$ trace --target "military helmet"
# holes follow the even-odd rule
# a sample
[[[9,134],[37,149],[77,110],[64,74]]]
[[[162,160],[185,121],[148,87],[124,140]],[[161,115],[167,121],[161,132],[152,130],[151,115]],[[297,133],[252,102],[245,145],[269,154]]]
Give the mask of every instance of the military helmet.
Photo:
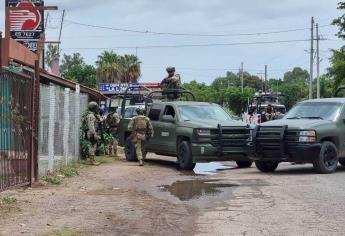
[[[145,110],[139,107],[139,108],[136,109],[137,114],[140,115],[144,115],[145,114]]]
[[[99,107],[97,103],[93,101],[88,104],[88,109],[91,111],[96,111]]]
[[[167,67],[166,70],[169,74],[170,73],[175,72],[175,67]]]

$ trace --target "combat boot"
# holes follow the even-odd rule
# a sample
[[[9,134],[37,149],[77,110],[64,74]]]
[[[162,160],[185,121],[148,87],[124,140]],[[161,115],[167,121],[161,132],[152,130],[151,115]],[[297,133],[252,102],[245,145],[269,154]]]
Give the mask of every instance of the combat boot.
[[[100,165],[100,163],[96,161],[95,162],[95,157],[93,156],[91,156],[89,157],[90,161],[90,165],[95,165],[96,166]]]

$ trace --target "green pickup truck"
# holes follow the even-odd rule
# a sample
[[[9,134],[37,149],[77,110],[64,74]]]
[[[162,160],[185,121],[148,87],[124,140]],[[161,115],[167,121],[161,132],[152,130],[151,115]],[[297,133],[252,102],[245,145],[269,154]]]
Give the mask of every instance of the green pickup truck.
[[[251,131],[248,126],[241,122],[235,120],[218,105],[209,103],[190,101],[154,101],[147,106],[147,114],[151,121],[154,129],[154,134],[146,145],[146,151],[161,155],[177,157],[179,167],[183,170],[192,170],[197,162],[226,161],[232,160],[236,162],[238,166],[243,168],[252,166],[252,161],[248,159],[249,144],[251,140]],[[125,154],[128,161],[132,161],[136,160],[136,156],[135,149],[129,138],[128,124],[131,119],[122,119],[119,128],[119,144],[125,147]]]
[[[336,171],[338,164],[345,165],[345,98],[328,98],[326,99],[317,99],[304,101],[296,105],[285,115],[283,119],[266,122],[256,127],[253,132],[252,153],[250,157],[255,163],[258,169],[263,172],[271,172],[275,170],[280,162],[312,163],[316,171],[320,173],[331,173]]]

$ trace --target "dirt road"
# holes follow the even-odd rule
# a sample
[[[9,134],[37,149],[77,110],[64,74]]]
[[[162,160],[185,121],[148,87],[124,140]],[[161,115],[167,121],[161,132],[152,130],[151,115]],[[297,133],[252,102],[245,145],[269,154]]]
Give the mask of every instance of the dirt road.
[[[47,186],[23,189],[3,193],[13,195],[17,200],[16,209],[9,212],[0,212],[0,235],[48,235],[55,230],[68,229],[77,235],[276,235],[345,235],[343,220],[345,216],[345,187],[344,183],[345,168],[339,167],[338,172],[331,175],[319,175],[314,173],[310,165],[295,166],[282,163],[277,172],[270,174],[262,174],[254,168],[246,169],[237,169],[233,163],[198,165],[196,173],[177,171],[174,161],[163,161],[156,156],[151,156],[152,160],[143,168],[138,167],[136,163],[121,161],[83,169],[78,176],[67,180],[62,186]],[[220,171],[207,173],[207,168],[213,169],[224,168]]]

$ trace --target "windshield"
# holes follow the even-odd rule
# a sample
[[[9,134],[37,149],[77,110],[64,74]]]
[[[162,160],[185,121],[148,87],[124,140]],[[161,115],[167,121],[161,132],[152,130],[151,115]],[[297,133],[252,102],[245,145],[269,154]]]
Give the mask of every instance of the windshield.
[[[294,107],[288,112],[284,118],[285,119],[318,119],[331,120],[335,120],[336,117],[342,105],[341,103],[327,102],[305,102],[300,104],[299,104]]]
[[[220,106],[214,105],[184,105],[178,107],[180,115],[184,121],[195,120],[203,120],[208,119],[222,121],[229,121],[233,120],[229,114],[223,110]]]

